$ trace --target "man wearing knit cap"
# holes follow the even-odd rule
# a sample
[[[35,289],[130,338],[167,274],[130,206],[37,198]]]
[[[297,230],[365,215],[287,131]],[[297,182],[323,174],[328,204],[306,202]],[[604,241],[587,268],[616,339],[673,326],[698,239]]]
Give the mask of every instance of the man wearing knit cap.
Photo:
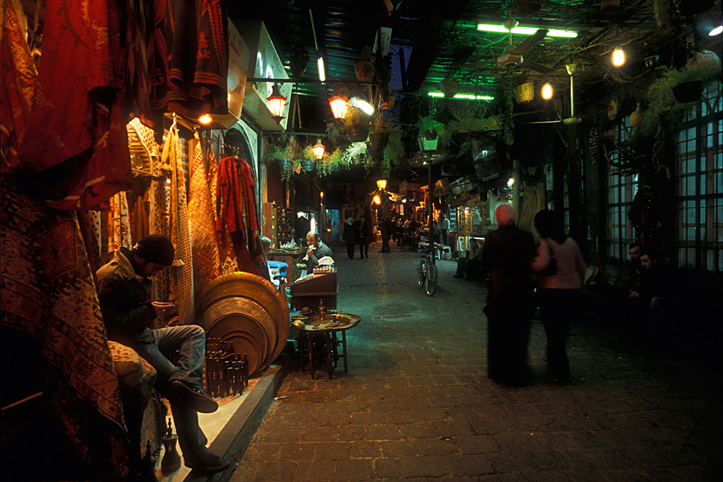
[[[132,348],[159,372],[155,388],[170,401],[180,444],[186,467],[212,472],[218,472],[226,469],[229,463],[206,448],[207,441],[199,425],[197,412],[210,413],[218,409],[218,404],[202,390],[201,384],[205,358],[205,331],[198,325],[175,326],[158,329],[151,328],[156,317],[169,318],[177,313],[176,305],[168,302],[149,301],[152,284],[151,277],[172,264],[174,259],[174,248],[169,238],[159,234],[153,234],[140,240],[132,250],[123,247],[116,251],[112,260],[97,271],[98,294],[108,338]],[[179,355],[177,364],[172,363],[168,357],[178,349]]]
[[[481,255],[482,272],[489,273],[490,279],[487,304],[484,310],[488,320],[488,376],[498,382],[507,385],[522,385],[528,381],[527,350],[530,328],[530,320],[534,309],[533,296],[534,285],[531,274],[530,261],[535,256],[535,244],[531,233],[516,228],[516,218],[514,208],[508,204],[502,204],[494,211],[498,228],[487,235]]]

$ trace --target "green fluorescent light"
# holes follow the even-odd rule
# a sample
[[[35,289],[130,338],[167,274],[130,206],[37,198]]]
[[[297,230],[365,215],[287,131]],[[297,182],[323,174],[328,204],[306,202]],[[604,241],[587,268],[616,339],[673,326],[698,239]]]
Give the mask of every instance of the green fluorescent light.
[[[487,95],[462,94],[461,94],[455,94],[452,98],[459,99],[474,100],[478,100],[493,101],[495,97]],[[437,97],[441,98],[446,96],[441,92],[428,92],[428,96],[433,97]]]
[[[569,30],[549,29],[547,36],[550,37],[575,38],[579,35],[577,32]],[[509,33],[509,31],[501,25],[489,24],[477,24],[477,30],[481,31],[503,33]],[[511,34],[527,35],[533,35],[540,29],[536,27],[521,27],[519,26],[512,29]]]

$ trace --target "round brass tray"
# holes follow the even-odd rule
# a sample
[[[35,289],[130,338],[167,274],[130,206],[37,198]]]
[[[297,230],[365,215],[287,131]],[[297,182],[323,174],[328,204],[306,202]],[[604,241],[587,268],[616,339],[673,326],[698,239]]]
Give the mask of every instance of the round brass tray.
[[[244,319],[251,320],[262,327],[266,335],[267,346],[266,353],[260,355],[261,361],[255,371],[264,369],[280,355],[285,345],[289,333],[290,321],[287,303],[284,297],[276,289],[272,283],[257,275],[245,272],[236,272],[223,275],[210,282],[203,290],[197,300],[197,307],[200,319],[210,322],[217,320],[224,316],[237,315],[239,320]],[[252,330],[249,320],[244,326]],[[210,315],[205,315],[206,310],[211,310]]]

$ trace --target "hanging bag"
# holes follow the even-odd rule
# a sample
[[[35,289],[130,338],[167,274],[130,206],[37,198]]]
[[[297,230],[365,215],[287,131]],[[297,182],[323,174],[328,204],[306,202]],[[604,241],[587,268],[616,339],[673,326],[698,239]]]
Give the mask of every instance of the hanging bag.
[[[557,264],[555,255],[553,250],[550,244],[549,238],[544,238],[546,243],[549,254],[549,261],[547,267],[538,273],[538,275],[545,276],[554,276],[557,271]]]

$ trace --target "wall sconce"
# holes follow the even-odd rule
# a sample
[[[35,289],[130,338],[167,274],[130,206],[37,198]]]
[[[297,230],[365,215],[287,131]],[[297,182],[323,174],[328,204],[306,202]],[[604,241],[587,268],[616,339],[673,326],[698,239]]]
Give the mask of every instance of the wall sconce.
[[[278,84],[274,84],[272,88],[272,93],[267,99],[268,106],[272,114],[272,118],[279,124],[283,118],[282,114],[285,103],[287,98],[281,95],[279,89]]]
[[[329,101],[332,113],[335,119],[340,120],[344,118],[348,109],[348,104],[349,100],[346,96],[342,95],[341,85],[337,84],[334,89],[333,96],[329,98]]]
[[[379,190],[384,191],[386,188],[387,182],[388,181],[384,179],[380,179],[376,181],[377,186]]]
[[[553,96],[553,89],[550,83],[546,81],[541,90],[541,95],[544,100],[550,100]]]
[[[616,67],[622,67],[625,63],[625,54],[623,50],[619,45],[613,50],[612,57],[612,65]]]
[[[321,160],[323,157],[325,152],[325,148],[323,144],[322,145],[321,140],[322,139],[318,138],[316,143],[312,148],[314,155],[317,160]]]

